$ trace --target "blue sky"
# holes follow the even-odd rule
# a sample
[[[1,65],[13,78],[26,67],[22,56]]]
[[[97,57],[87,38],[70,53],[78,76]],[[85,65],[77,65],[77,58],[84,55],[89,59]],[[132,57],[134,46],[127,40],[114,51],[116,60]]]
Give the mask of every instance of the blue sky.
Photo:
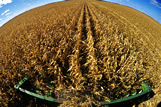
[[[161,24],[161,0],[104,0],[107,1],[112,2],[128,6],[140,11],[146,14],[151,17],[157,21]]]
[[[20,14],[33,8],[38,7],[42,5],[43,5],[54,2],[62,1],[64,0],[0,0],[0,27],[7,22],[16,16]]]
[[[4,24],[10,20],[14,17],[26,11],[39,6],[54,2],[62,1],[64,0],[0,0],[0,27]],[[138,10],[150,16],[154,19],[160,23],[161,23],[161,0],[104,0],[106,1],[113,2],[128,6]]]

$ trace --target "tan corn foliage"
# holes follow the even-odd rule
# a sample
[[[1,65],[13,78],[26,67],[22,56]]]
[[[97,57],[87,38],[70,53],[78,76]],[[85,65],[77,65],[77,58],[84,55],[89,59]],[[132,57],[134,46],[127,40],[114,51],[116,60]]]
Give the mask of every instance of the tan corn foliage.
[[[98,106],[100,105],[99,101],[110,101],[114,99],[123,98],[122,94],[131,90],[140,89],[139,83],[140,84],[145,81],[154,88],[156,93],[159,94],[154,98],[157,99],[160,95],[160,84],[157,80],[160,73],[160,56],[159,37],[156,45],[153,35],[157,34],[152,31],[148,33],[146,32],[149,28],[144,29],[132,23],[135,18],[129,16],[125,17],[124,12],[124,7],[109,3],[104,3],[100,1],[90,0],[75,0],[50,4],[29,11],[15,18],[0,29],[0,98],[0,105],[8,106],[17,105],[24,102],[21,95],[13,88],[16,83],[26,76],[30,77],[30,82],[40,87],[40,89],[53,93],[58,100],[62,100],[65,102],[60,106]],[[141,19],[136,18],[136,22]],[[156,105],[147,102],[147,104]],[[150,37],[153,41],[149,41]],[[54,88],[50,88],[51,84]],[[124,14],[121,17],[120,13]],[[113,8],[109,5],[115,6]],[[154,103],[158,103],[158,101]]]

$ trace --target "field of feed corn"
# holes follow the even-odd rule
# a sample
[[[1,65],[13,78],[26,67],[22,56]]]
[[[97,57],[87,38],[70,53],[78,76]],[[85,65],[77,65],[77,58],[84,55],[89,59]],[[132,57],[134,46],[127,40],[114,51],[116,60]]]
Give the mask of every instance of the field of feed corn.
[[[30,100],[26,98],[13,87],[16,84],[25,77],[30,77],[30,82],[31,82],[47,92],[53,93],[54,97],[63,101],[62,107],[71,106],[100,106],[100,101],[111,101],[116,99],[123,98],[123,94],[131,90],[140,89],[140,84],[145,80],[151,87],[155,94],[152,98],[139,104],[139,107],[156,107],[161,101],[161,46],[161,25],[150,17],[134,9],[117,4],[94,0],[71,0],[67,1],[54,3],[39,7],[26,12],[16,17],[0,28],[0,105],[5,106],[16,106],[20,105],[33,106],[45,106],[45,105],[37,103],[36,100]],[[49,87],[51,84],[53,87]]]

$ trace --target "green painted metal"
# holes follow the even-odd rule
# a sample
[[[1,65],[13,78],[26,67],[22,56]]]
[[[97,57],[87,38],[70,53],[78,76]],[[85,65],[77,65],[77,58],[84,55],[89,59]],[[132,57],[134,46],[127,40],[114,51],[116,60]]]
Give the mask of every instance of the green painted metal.
[[[26,77],[22,79],[19,83],[14,86],[15,89],[18,89],[22,84],[28,80],[28,78]]]
[[[53,98],[40,95],[35,93],[22,88],[21,89],[21,85],[27,81],[29,79],[25,77],[25,78],[20,81],[19,83],[14,86],[14,88],[20,91],[25,93],[34,97],[39,98],[43,100],[45,100],[53,102],[59,102],[57,99]],[[40,93],[41,93],[41,90],[35,90]],[[51,96],[51,93],[50,94]]]
[[[150,93],[152,91],[151,87],[149,87],[147,83],[145,83],[145,82],[141,84],[142,89],[137,93],[137,91],[135,90],[131,92],[131,95],[127,93],[123,94],[126,96],[128,96],[121,99],[114,100],[110,102],[106,101],[102,101],[100,102],[102,106],[103,105],[107,107],[110,105],[123,102],[131,100],[146,94]],[[43,96],[27,90],[22,88],[21,89],[21,85],[25,83],[25,82],[29,79],[25,77],[25,78],[20,81],[19,83],[14,86],[14,88],[18,90],[34,97],[35,97],[45,100],[52,102],[63,103],[54,98],[50,97]],[[35,92],[40,93],[42,93],[41,90],[35,90]],[[45,94],[50,96],[53,94],[49,93],[47,93]],[[147,96],[148,98],[148,95]]]
[[[133,95],[120,99],[114,100],[110,102],[106,101],[102,101],[101,104],[102,105],[110,105],[123,102],[134,99],[143,95],[147,94],[153,90],[148,86],[148,84],[144,82],[144,83],[141,84],[141,86],[143,91],[140,93]]]
[[[137,93],[137,91],[135,90],[131,92],[131,95],[136,95]]]

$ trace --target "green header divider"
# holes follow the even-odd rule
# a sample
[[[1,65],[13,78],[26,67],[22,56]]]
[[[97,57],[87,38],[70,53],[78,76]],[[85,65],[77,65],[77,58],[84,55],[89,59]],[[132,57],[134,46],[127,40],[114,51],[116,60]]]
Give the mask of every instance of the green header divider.
[[[56,102],[59,103],[60,101],[54,98],[50,97],[43,96],[35,93],[22,88],[20,87],[29,79],[26,77],[19,82],[19,83],[14,86],[14,88],[20,91],[32,96],[40,99],[45,100],[52,102]]]
[[[141,86],[143,91],[140,93],[133,95],[131,95],[131,96],[120,99],[114,100],[110,102],[106,101],[102,101],[101,104],[102,105],[110,105],[123,102],[134,99],[146,94],[150,93],[152,91],[151,86],[150,88],[146,82],[142,83]],[[148,98],[148,95],[147,96]]]
[[[145,82],[144,81],[141,85],[141,89],[142,88],[140,92],[139,93],[133,92],[135,93],[130,96],[115,100],[114,100],[110,102],[106,101],[102,101],[100,102],[102,106],[103,105],[107,107],[110,105],[116,104],[132,100],[144,95],[147,95],[148,98],[149,94],[152,90],[150,86]],[[14,86],[14,88],[22,92],[34,97],[44,100],[49,101],[55,103],[57,103],[61,104],[63,102],[61,101],[60,101],[57,99],[50,97],[48,97],[41,95],[35,93],[22,88],[21,86],[29,79],[26,77],[22,79],[19,83]],[[35,92],[41,93],[41,91],[39,90],[35,90]],[[47,95],[51,95],[53,94],[49,94]]]

